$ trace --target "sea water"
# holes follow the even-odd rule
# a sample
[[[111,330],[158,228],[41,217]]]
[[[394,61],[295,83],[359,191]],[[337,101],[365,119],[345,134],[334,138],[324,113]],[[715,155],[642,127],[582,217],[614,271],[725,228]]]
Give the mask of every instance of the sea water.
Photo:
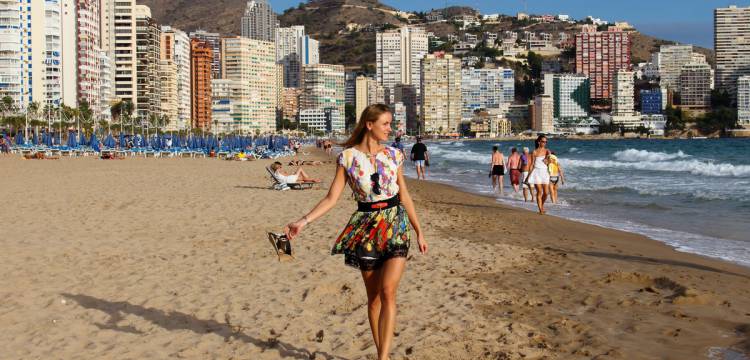
[[[557,154],[565,175],[566,184],[559,187],[559,204],[546,203],[547,214],[611,228],[642,234],[670,245],[679,250],[723,259],[750,267],[750,140],[740,139],[652,140],[641,139],[625,140],[583,140],[549,139],[548,148]],[[509,183],[510,175],[505,173],[505,195],[492,194],[489,168],[492,145],[497,145],[507,158],[511,148],[535,147],[533,141],[473,141],[456,141],[427,142],[430,159],[428,180],[449,184],[472,192],[495,196],[500,202],[536,211],[535,202],[524,203],[522,195],[513,193]],[[416,176],[412,165],[407,162],[406,174],[412,177]],[[405,144],[408,156],[411,144]]]

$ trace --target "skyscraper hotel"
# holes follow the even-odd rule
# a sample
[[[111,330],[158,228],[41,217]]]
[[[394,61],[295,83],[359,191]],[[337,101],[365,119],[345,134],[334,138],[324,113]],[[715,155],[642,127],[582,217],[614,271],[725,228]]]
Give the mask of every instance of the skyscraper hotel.
[[[630,70],[631,60],[631,45],[629,33],[611,27],[610,30],[602,32],[596,31],[585,31],[576,35],[576,72],[588,76],[591,82],[590,99],[607,100],[612,98],[612,86],[615,75],[619,70]]]
[[[682,67],[680,81],[680,107],[681,109],[690,111],[696,115],[705,113],[710,108],[711,102],[711,69],[709,65],[705,63],[690,63]]]
[[[345,93],[344,82],[345,78],[343,65],[317,64],[313,65],[302,66],[302,81],[301,86],[302,92],[299,105],[301,110],[335,108],[339,114],[344,114],[345,108]]]
[[[137,105],[136,32],[135,0],[120,0],[116,1],[101,1],[102,23],[102,49],[106,51],[113,63],[114,85],[114,97],[120,100],[133,102],[134,109]]]
[[[203,30],[196,30],[198,31],[191,32],[188,36],[192,39],[197,39],[205,42],[209,45],[212,50],[212,61],[211,65],[212,73],[212,79],[217,79],[222,78],[221,67],[221,38],[220,34],[216,33],[207,32]]]
[[[135,107],[137,116],[143,121],[148,120],[151,115],[162,116],[161,97],[160,93],[161,88],[159,68],[160,66],[160,51],[161,31],[157,23],[151,16],[150,8],[144,5],[136,5],[135,9],[136,25],[136,80],[137,84],[136,88],[137,100]]]
[[[439,133],[443,134],[456,132],[461,121],[462,98],[461,89],[461,60],[450,55],[439,53],[426,55],[423,60],[421,66],[422,79],[421,84],[421,112],[423,116],[423,130],[427,133]]]
[[[205,130],[211,130],[211,119],[212,110],[211,89],[213,51],[210,43],[194,38],[191,41],[191,110],[192,128],[199,128]]]
[[[428,38],[424,29],[416,27],[403,27],[399,29],[376,33],[376,79],[379,85],[391,90],[398,84],[402,84],[418,86],[420,82],[420,64],[422,59],[428,52]]]
[[[270,5],[266,0],[248,0],[244,15],[241,19],[241,33],[242,37],[246,37],[251,39],[272,42],[276,42],[276,30],[278,26],[277,18]]]
[[[177,112],[175,117],[170,117],[170,123],[167,128],[170,130],[181,130],[190,128],[191,99],[190,90],[190,41],[186,33],[178,29],[173,28],[169,26],[162,26],[161,41],[161,50],[160,55],[162,61],[166,61],[166,66],[170,66],[169,63],[173,63],[175,67],[175,72],[176,98],[175,103]]]
[[[244,133],[263,133],[275,130],[277,94],[276,87],[277,72],[275,48],[274,42],[256,40],[244,37],[228,37],[222,39],[222,73],[225,79],[235,80],[239,85],[235,110],[235,119],[238,123],[235,128]]]
[[[729,6],[725,8],[717,8],[714,12],[714,44],[716,68],[715,73],[715,88],[726,91],[732,96],[736,95],[738,77],[745,75],[750,75],[750,7]]]

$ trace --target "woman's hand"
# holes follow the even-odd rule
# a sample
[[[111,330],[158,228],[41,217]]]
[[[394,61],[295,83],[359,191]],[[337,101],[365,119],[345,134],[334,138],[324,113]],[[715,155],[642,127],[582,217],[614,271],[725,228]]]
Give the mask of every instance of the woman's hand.
[[[428,249],[428,245],[426,241],[425,242],[424,237],[421,233],[417,235],[417,241],[420,253],[425,254],[427,253]]]
[[[306,220],[302,219],[297,221],[296,222],[290,223],[284,228],[284,232],[288,239],[291,240],[297,236],[302,230],[306,224],[307,222]]]

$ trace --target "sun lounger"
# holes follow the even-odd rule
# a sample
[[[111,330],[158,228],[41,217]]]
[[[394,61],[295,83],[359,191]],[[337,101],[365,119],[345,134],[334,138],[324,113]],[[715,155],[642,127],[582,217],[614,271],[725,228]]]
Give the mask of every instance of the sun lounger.
[[[311,189],[315,183],[310,182],[290,183],[286,182],[277,175],[270,167],[266,167],[266,168],[273,182],[271,187],[275,190],[287,190],[291,189],[298,190]]]

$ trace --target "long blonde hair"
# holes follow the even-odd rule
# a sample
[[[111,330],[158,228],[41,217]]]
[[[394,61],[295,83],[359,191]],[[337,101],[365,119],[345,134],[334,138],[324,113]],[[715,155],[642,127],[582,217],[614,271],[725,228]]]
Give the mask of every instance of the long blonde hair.
[[[340,145],[345,148],[350,148],[362,142],[368,130],[366,124],[376,122],[382,114],[391,112],[390,108],[387,105],[380,103],[367,106],[363,111],[357,124],[350,137]]]

